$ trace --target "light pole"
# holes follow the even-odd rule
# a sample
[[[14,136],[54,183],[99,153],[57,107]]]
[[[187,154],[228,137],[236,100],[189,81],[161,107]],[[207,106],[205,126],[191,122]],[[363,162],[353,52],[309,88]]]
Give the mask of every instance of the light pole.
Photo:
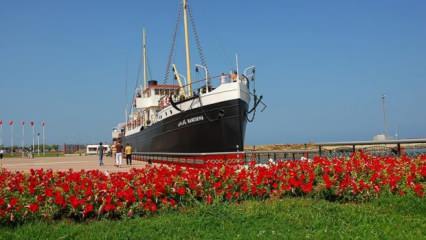
[[[31,151],[33,154],[35,150],[34,146],[35,148],[35,134],[34,121],[31,121],[30,124],[32,128],[32,147]]]
[[[384,94],[382,94],[382,105],[383,113],[384,127],[384,131],[385,139],[387,139],[387,125],[386,116],[385,103],[385,99],[386,95]]]
[[[37,150],[39,156],[40,154],[40,133],[37,133]]]

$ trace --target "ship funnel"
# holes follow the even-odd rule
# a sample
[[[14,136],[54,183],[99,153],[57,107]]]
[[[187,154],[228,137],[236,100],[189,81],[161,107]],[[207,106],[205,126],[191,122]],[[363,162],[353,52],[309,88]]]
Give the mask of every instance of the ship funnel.
[[[149,80],[148,83],[148,87],[155,86],[159,85],[157,84],[159,83],[155,80]]]

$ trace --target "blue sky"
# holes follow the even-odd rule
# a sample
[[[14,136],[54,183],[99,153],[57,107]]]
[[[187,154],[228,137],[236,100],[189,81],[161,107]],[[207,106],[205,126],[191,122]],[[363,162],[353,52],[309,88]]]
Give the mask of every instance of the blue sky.
[[[384,130],[380,96],[385,92],[389,134],[394,135],[398,128],[400,138],[426,137],[426,37],[426,2],[419,0],[405,1],[401,0],[353,1],[326,0],[322,1],[231,1],[220,0],[216,1],[190,1],[205,54],[211,72],[218,73],[234,68],[234,54],[238,52],[241,66],[257,65],[257,91],[262,93],[269,108],[263,113],[258,113],[255,123],[248,125],[246,140],[248,144],[319,142],[326,141],[367,140]],[[149,58],[153,79],[163,79],[176,17],[178,1],[162,0],[150,1],[18,1],[0,0],[0,118],[4,121],[46,121],[48,143],[88,143],[109,140],[112,127],[124,118],[126,74],[128,79],[127,92],[131,92],[136,80],[140,56],[141,28],[145,27],[148,32]],[[6,124],[3,129],[3,143],[10,144],[10,128]],[[15,125],[15,142],[20,143],[20,129]],[[183,60],[178,53],[175,61],[183,68]],[[182,51],[181,30],[177,50]],[[28,125],[26,143],[31,142]],[[196,64],[197,55],[194,47],[193,58]]]

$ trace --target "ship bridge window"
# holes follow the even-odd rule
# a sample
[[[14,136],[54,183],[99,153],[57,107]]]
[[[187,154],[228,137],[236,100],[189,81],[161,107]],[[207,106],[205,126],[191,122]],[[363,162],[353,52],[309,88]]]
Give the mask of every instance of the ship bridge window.
[[[159,95],[159,89],[155,89],[155,95]]]

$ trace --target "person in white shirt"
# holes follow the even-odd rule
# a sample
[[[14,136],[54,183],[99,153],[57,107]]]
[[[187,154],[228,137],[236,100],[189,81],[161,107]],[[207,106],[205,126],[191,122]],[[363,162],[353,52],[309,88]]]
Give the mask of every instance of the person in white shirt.
[[[227,83],[226,82],[226,76],[223,72],[220,77],[221,84]]]

